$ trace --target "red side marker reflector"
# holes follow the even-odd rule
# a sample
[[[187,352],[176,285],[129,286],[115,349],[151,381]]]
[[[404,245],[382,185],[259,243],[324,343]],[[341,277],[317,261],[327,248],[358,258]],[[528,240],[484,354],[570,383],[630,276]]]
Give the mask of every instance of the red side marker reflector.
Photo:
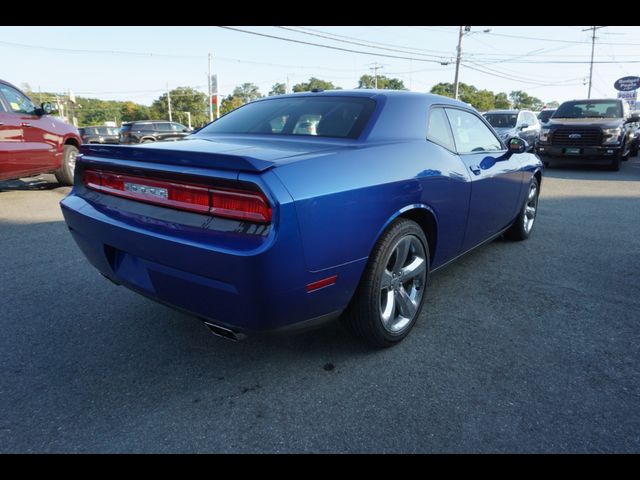
[[[335,284],[337,280],[337,275],[333,275],[333,276],[314,282],[307,285],[306,288],[307,294],[312,292],[331,285]]]

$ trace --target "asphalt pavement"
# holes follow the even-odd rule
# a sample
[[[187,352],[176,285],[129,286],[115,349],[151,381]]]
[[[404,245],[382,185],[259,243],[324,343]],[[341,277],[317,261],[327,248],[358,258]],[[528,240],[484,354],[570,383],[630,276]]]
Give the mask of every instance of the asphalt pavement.
[[[58,204],[69,189],[58,186],[50,175],[0,184],[0,452],[639,452],[640,442],[640,160],[632,159],[617,173],[594,167],[553,168],[543,178],[537,221],[531,238],[525,242],[495,241],[432,276],[423,313],[411,335],[397,347],[373,352],[354,340],[340,324],[284,338],[250,338],[237,344],[211,335],[201,322],[108,282],[89,265],[67,232]]]

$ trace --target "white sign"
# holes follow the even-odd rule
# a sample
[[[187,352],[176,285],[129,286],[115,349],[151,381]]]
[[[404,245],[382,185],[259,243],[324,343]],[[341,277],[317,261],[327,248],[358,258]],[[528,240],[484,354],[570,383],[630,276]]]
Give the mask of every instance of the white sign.
[[[218,78],[217,74],[213,74],[211,77],[211,91],[212,95],[216,95],[218,92]]]
[[[629,104],[631,112],[632,111],[636,110],[637,96],[637,91],[639,90],[634,90],[630,91],[619,91],[618,94],[618,98],[626,100]]]

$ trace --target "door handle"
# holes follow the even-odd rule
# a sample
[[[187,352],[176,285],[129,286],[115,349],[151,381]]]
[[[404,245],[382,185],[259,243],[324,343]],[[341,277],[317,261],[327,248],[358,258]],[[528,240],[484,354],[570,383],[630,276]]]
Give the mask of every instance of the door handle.
[[[24,122],[20,124],[22,125],[20,126],[25,127],[32,127],[32,124],[27,122]]]
[[[472,172],[476,175],[480,175],[481,171],[480,167],[477,165],[472,165],[469,167]]]

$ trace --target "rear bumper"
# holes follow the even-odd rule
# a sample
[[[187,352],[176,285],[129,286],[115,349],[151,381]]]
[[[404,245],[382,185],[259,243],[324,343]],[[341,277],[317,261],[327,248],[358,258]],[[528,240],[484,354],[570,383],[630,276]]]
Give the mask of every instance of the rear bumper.
[[[568,161],[591,161],[595,162],[600,161],[607,161],[614,158],[620,154],[621,148],[619,145],[607,146],[579,146],[581,147],[571,146],[547,145],[537,143],[536,148],[536,152],[539,157],[553,157],[554,160],[559,159],[564,159]],[[567,153],[567,149],[575,149],[579,149],[579,153]]]
[[[127,216],[100,202],[105,195],[83,191],[78,185],[61,203],[62,212],[73,238],[92,265],[111,280],[156,301],[241,333],[249,334],[268,331],[290,329],[319,318],[324,319],[337,315],[346,307],[356,287],[365,264],[363,260],[312,273],[306,269],[298,232],[293,203],[280,204],[278,226],[265,236],[249,239],[245,233],[206,230],[181,232],[177,224],[159,220],[153,221],[153,227],[145,228],[142,223],[127,220]],[[332,275],[338,275],[336,284],[310,293],[306,292],[306,285]],[[144,205],[149,212],[167,209]]]

